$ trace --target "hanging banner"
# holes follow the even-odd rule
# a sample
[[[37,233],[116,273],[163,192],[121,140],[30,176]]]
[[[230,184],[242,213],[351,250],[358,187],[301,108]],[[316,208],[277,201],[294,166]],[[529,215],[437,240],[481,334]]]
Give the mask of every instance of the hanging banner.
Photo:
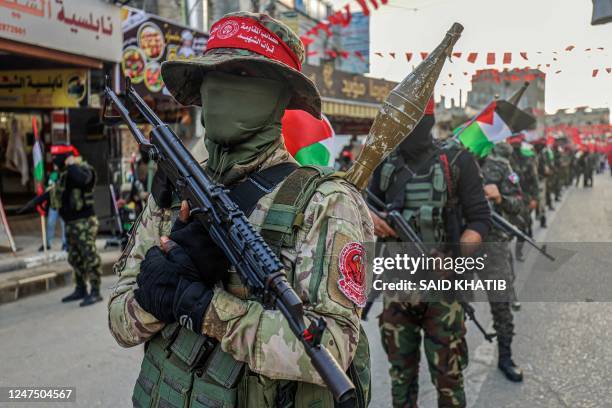
[[[0,71],[0,107],[19,108],[75,108],[87,105],[88,83],[88,71],[84,69],[56,69],[52,70],[20,70]]]
[[[121,56],[120,8],[108,2],[96,0],[0,0],[0,37],[16,41],[108,61],[119,61]]]

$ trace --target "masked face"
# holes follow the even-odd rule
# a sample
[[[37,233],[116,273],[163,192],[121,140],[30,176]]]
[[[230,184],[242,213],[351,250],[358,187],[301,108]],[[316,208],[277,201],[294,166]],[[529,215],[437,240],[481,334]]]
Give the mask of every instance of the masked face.
[[[211,72],[206,75],[201,86],[202,110],[202,120],[206,130],[206,137],[215,143],[222,146],[229,146],[241,144],[263,131],[268,127],[279,123],[289,98],[289,94],[286,84],[279,81],[260,78],[240,76],[219,72]]]
[[[401,153],[407,160],[418,158],[422,153],[426,151],[432,146],[433,142],[431,131],[435,123],[435,118],[431,115],[425,115],[409,135],[401,143],[399,147]]]
[[[65,167],[65,160],[67,159],[68,155],[64,154],[57,154],[59,155],[54,155],[52,159],[53,163],[53,164],[58,170],[62,171]]]

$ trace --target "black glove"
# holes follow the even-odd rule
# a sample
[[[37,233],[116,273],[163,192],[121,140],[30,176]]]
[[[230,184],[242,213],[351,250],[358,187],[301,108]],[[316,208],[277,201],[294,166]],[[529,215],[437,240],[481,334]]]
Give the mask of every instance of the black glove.
[[[170,239],[182,247],[185,251],[195,266],[198,275],[190,280],[195,281],[201,281],[207,286],[212,287],[218,282],[222,280],[230,264],[222,250],[212,241],[208,232],[199,221],[183,222],[178,218],[172,228]]]
[[[175,294],[173,308],[174,318],[183,326],[198,333],[201,333],[202,324],[206,310],[211,302],[213,295],[213,291],[203,283],[199,281],[193,281],[186,277],[181,276],[179,284]]]
[[[142,308],[153,315],[159,320],[168,323],[176,321],[173,311],[174,296],[179,283],[180,275],[191,275],[196,276],[196,271],[188,256],[179,246],[174,246],[166,255],[160,248],[156,246],[149,249],[140,265],[140,273],[137,277],[138,288],[134,292],[134,297]]]
[[[174,189],[173,185],[169,180],[165,173],[160,168],[155,173],[152,185],[152,189],[151,193],[157,205],[161,208],[170,208],[172,203],[172,196]]]

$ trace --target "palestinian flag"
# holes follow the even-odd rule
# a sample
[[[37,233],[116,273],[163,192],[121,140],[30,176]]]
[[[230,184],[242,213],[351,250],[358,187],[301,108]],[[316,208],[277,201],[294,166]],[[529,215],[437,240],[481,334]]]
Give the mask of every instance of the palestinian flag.
[[[534,147],[530,144],[526,142],[522,142],[520,147],[520,151],[523,156],[528,157],[535,157],[536,155]]]
[[[40,195],[44,193],[44,167],[43,150],[42,143],[39,136],[38,131],[36,118],[34,116],[32,119],[32,124],[35,140],[32,150],[34,171],[33,170],[34,179],[36,190],[37,195]],[[36,208],[38,212],[42,215],[44,215],[44,212],[41,207],[37,206]]]
[[[301,110],[286,110],[284,115],[281,121],[282,125],[282,133],[286,147],[290,154],[302,165],[308,165],[331,166],[332,162],[331,151],[334,132],[329,122],[325,116],[320,120],[306,112]]]
[[[462,128],[456,129],[454,133],[456,134],[463,145],[474,154],[480,157],[485,157],[491,150],[494,144],[535,125],[535,118],[508,102],[503,100],[496,100],[489,104],[478,116],[468,123]]]

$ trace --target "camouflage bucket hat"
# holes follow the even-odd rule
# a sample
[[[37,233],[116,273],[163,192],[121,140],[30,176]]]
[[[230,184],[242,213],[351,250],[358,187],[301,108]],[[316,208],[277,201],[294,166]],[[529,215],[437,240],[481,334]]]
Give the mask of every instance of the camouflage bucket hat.
[[[300,39],[289,27],[265,14],[245,12],[238,12],[225,15],[211,27],[211,35],[204,55],[187,60],[166,61],[162,65],[162,77],[167,88],[177,101],[184,105],[201,105],[200,88],[204,75],[211,71],[220,71],[236,74],[279,80],[289,84],[293,94],[287,109],[300,109],[306,111],[319,118],[321,114],[321,98],[316,86],[310,79],[300,72],[305,52],[304,47]]]

